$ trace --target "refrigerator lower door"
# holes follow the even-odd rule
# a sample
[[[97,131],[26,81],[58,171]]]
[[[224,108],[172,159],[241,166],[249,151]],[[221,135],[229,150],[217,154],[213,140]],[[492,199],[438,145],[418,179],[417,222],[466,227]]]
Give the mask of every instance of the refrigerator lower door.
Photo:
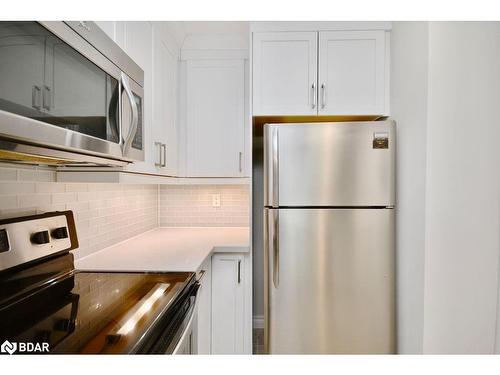
[[[269,354],[395,354],[395,266],[394,209],[273,209],[265,208],[265,289],[266,307],[265,346]]]

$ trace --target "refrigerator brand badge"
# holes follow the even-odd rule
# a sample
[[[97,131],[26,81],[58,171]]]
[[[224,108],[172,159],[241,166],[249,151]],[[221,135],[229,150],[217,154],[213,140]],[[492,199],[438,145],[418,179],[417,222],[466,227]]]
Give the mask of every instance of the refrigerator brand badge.
[[[388,133],[384,132],[376,132],[378,133],[374,133],[373,144],[373,149],[388,149],[389,145]]]

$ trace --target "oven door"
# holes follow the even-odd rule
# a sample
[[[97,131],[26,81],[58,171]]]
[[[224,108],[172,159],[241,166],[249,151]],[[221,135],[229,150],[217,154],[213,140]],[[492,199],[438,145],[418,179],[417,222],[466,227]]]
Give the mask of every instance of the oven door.
[[[196,343],[197,335],[196,329],[197,325],[197,304],[195,303],[192,307],[191,311],[186,316],[187,323],[182,331],[179,341],[171,354],[176,355],[197,354],[197,341]]]
[[[130,162],[144,159],[142,139],[142,87],[126,76],[116,64],[107,58],[105,52],[97,49],[64,22],[13,22],[1,21],[0,29],[0,141],[7,141],[1,144],[0,157],[7,153],[23,152],[24,148],[10,146],[16,144],[36,146],[41,156],[53,156],[54,153],[39,151],[43,148]],[[135,99],[128,101],[129,110],[123,99],[124,94]],[[96,27],[95,33],[102,33],[102,38],[108,37]],[[78,164],[78,157],[67,164]],[[129,112],[135,115],[133,122]],[[121,116],[128,116],[123,121]]]
[[[143,338],[141,343],[134,349],[130,352],[141,354],[196,354],[197,342],[196,344],[197,334],[196,328],[197,316],[197,297],[200,284],[193,281],[185,287],[174,303],[152,328],[150,332]]]

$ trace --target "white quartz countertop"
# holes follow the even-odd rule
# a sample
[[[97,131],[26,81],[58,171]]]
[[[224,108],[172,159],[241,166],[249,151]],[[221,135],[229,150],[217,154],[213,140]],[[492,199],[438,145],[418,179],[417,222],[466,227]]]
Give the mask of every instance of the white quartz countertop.
[[[208,256],[215,252],[249,252],[250,234],[249,227],[161,227],[149,231],[127,240],[94,253],[75,261],[75,268],[79,270],[106,271],[135,271],[172,272],[183,271],[193,272],[197,271]]]

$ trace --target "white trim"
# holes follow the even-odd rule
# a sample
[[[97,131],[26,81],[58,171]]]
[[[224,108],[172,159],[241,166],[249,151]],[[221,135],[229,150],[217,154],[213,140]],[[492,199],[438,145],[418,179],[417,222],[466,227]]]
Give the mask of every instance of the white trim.
[[[253,318],[253,328],[256,329],[263,329],[264,327],[264,316],[258,315],[254,315]]]
[[[248,49],[222,49],[204,50],[200,49],[194,50],[185,50],[181,50],[180,59],[183,60],[208,59],[249,59],[249,53]]]
[[[285,32],[290,31],[342,31],[365,30],[392,30],[392,22],[388,21],[349,21],[319,22],[300,21],[292,22],[267,22],[250,22],[250,32],[270,32],[281,31]]]

